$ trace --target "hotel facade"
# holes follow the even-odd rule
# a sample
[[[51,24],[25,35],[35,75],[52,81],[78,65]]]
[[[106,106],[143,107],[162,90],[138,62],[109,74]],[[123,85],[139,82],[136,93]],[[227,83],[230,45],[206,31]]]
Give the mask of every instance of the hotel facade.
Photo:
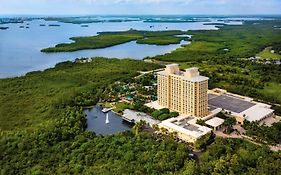
[[[158,101],[159,105],[163,106],[177,112],[181,114],[190,115],[196,117],[204,117],[208,115],[208,83],[209,77],[200,76],[199,73],[198,68],[189,68],[184,71],[180,71],[178,64],[171,64],[166,66],[165,70],[157,73],[157,87]]]

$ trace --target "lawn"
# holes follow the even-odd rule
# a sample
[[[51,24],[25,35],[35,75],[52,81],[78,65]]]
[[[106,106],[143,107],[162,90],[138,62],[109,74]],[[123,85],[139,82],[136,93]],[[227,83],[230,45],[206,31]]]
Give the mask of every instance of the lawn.
[[[264,87],[265,88],[258,91],[269,99],[276,99],[276,103],[277,103],[281,104],[281,84],[279,83],[280,84],[274,83],[269,83],[268,85]]]
[[[272,53],[271,51],[271,47],[268,47],[266,48],[261,52],[258,54],[256,55],[259,56],[261,60],[265,60],[270,59],[268,60],[275,59],[281,59],[281,55],[276,53]]]
[[[126,109],[132,109],[133,107],[134,106],[130,104],[125,102],[118,102],[115,104],[115,108],[112,110],[118,113],[121,113],[122,112]]]

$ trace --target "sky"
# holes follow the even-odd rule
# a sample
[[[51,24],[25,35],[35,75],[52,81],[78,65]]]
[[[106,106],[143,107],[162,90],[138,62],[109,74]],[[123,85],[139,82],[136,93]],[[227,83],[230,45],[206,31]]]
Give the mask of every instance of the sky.
[[[281,0],[0,0],[0,14],[3,15],[24,14],[33,15],[87,15],[91,14],[104,15],[165,15],[180,14],[190,15],[199,14],[214,14],[233,15],[256,14],[281,14]]]

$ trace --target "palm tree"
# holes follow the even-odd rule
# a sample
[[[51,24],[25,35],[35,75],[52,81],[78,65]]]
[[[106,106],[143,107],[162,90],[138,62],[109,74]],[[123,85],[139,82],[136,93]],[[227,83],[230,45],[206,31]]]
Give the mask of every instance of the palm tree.
[[[155,131],[159,131],[160,129],[158,125],[157,124],[153,124],[152,127]]]
[[[227,131],[230,131],[235,123],[236,123],[236,119],[234,117],[230,117],[228,118],[224,121],[223,126],[225,126],[227,129]]]
[[[134,128],[132,128],[135,135],[136,136],[140,135],[139,134],[140,129],[141,131],[141,127],[140,123],[136,123],[133,127]]]
[[[146,124],[146,122],[142,120],[141,121],[136,123],[133,127],[133,130],[135,134],[135,136],[139,136],[139,133],[143,128]]]
[[[163,134],[167,134],[168,133],[168,129],[167,129],[163,127],[161,127],[160,130]]]
[[[177,137],[177,135],[178,133],[174,131],[175,132],[171,132],[170,134],[171,138],[176,139]]]

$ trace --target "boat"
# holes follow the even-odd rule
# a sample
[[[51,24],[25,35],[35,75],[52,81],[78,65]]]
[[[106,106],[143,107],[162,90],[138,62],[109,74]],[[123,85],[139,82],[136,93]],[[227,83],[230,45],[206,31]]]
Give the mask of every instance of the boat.
[[[102,111],[104,113],[106,113],[112,110],[114,108],[103,108]]]
[[[107,112],[106,116],[106,120],[105,123],[108,124],[109,124],[109,117]]]

